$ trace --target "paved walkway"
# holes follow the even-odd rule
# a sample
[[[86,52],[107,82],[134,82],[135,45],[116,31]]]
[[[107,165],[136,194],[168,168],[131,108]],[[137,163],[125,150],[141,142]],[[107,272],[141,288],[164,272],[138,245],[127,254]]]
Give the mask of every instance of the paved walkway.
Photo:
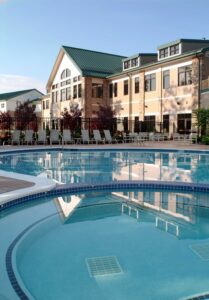
[[[30,187],[35,185],[35,183],[22,180],[10,178],[8,177],[0,176],[0,194],[1,194],[16,190]]]

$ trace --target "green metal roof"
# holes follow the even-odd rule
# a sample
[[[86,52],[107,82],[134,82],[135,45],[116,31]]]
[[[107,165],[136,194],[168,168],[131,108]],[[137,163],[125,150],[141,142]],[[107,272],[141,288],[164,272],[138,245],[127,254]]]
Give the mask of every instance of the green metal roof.
[[[140,57],[154,56],[157,56],[157,53],[139,53],[132,55],[122,60],[125,61],[135,58]]]
[[[174,41],[161,45],[157,48],[158,50],[161,49],[177,44],[182,43],[180,42],[188,43],[186,42],[191,43],[204,43],[208,44],[209,42],[209,40],[203,39],[179,39]]]
[[[0,100],[8,100],[12,98],[16,97],[29,92],[37,89],[27,89],[29,90],[24,90],[12,92],[0,94]],[[40,93],[43,95],[42,93],[38,91]]]
[[[180,55],[172,57],[172,56],[169,58],[162,61],[153,62],[151,63],[145,64],[142,66],[137,67],[133,70],[132,69],[123,71],[124,72],[119,72],[112,75],[107,76],[107,78],[111,78],[117,76],[123,75],[125,73],[133,71],[141,70],[151,67],[153,67],[159,65],[166,64],[168,62],[178,60],[185,57],[194,55],[203,53],[207,51],[209,51],[209,47],[205,47],[207,48],[202,48],[186,52]]]
[[[87,76],[104,78],[112,74],[123,71],[122,70],[122,59],[127,58],[124,56],[122,56],[100,52],[89,50],[71,47],[63,46],[62,47],[67,55],[71,57],[71,58],[78,66],[81,70],[83,74],[83,76]]]

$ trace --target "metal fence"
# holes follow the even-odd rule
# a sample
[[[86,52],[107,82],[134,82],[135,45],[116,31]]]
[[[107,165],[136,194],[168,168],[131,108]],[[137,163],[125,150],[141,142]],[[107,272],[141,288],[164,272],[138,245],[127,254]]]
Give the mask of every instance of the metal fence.
[[[57,129],[61,131],[64,129],[70,129],[73,134],[79,134],[81,131],[81,129],[88,129],[91,134],[94,129],[104,130],[105,129],[109,129],[112,134],[120,133],[137,132],[172,132],[187,133],[191,132],[191,128],[186,125],[178,129],[178,124],[174,123],[169,123],[168,121],[161,123],[154,120],[139,121],[137,120],[130,120],[127,118],[122,119],[118,118],[104,118],[100,119],[96,118],[72,118],[68,119],[62,118],[45,118],[37,117],[32,119],[27,117],[19,119],[10,117],[8,118],[0,119],[0,138],[5,138],[11,135],[11,132],[16,129],[18,129],[24,132],[26,129],[31,129],[35,132],[41,129],[45,129],[49,131],[52,129]]]

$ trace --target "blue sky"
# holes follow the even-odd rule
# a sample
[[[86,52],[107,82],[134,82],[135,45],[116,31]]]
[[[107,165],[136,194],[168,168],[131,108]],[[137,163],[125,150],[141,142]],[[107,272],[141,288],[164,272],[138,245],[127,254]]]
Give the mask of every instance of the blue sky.
[[[61,45],[65,45],[124,55],[131,55],[138,52],[156,52],[157,46],[179,38],[209,38],[209,0],[108,0],[53,0],[0,0],[0,93],[34,87],[43,91]]]

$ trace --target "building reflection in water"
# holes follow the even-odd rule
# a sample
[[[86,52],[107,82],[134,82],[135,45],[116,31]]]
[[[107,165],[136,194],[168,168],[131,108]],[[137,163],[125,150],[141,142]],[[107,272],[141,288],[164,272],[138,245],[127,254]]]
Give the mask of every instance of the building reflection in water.
[[[137,222],[151,222],[157,229],[173,235],[179,239],[204,239],[209,238],[209,224],[208,220],[209,216],[209,206],[208,195],[206,194],[195,193],[193,194],[174,192],[149,191],[133,190],[134,191],[112,192],[95,192],[78,195],[69,195],[57,198],[55,202],[61,217],[62,222],[65,224],[76,222],[81,222],[116,216],[123,216],[125,215],[133,219]]]
[[[159,153],[152,152],[122,151],[117,152],[113,151],[85,151],[81,152],[77,151],[54,151],[50,152],[42,152],[26,153],[11,155],[0,155],[0,169],[4,170],[33,175],[37,176],[45,174],[47,177],[55,180],[59,183],[91,183],[106,182],[122,180],[150,180],[167,181],[190,182],[209,183],[209,155],[196,153],[189,154],[182,151],[170,153],[165,152]]]

